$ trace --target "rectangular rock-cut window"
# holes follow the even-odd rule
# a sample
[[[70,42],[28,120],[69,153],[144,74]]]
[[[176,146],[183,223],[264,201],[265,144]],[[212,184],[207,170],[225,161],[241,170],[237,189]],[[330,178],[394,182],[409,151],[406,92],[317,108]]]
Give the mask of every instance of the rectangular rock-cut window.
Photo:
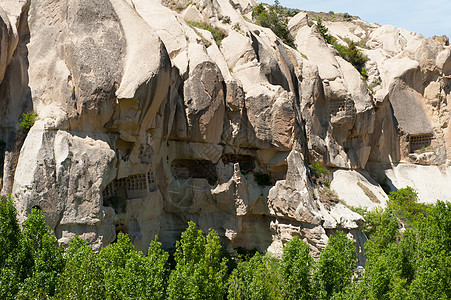
[[[241,172],[245,174],[255,169],[255,164],[254,159],[253,157],[249,155],[233,154],[224,154],[222,158],[223,163],[226,164],[231,163],[236,164],[234,163],[239,163]]]
[[[410,135],[409,138],[409,142],[410,152],[414,152],[423,148],[430,146],[433,138],[432,134],[422,134],[418,135]]]
[[[288,165],[282,165],[278,166],[274,166],[270,168],[271,179],[274,181],[285,180],[286,180],[286,176],[288,168]]]
[[[171,171],[173,176],[177,179],[202,178],[206,179],[210,181],[214,181],[217,179],[216,168],[215,164],[210,161],[206,160],[184,159],[179,159],[173,161],[171,165]]]
[[[346,100],[336,100],[328,102],[328,111],[330,115],[334,115],[341,111],[345,111],[346,107]]]
[[[135,198],[139,198],[147,196],[148,192],[150,191],[149,184],[149,178],[148,174],[137,174],[139,175],[134,175],[124,178],[116,179],[113,183],[108,185],[102,192],[103,199],[106,199],[110,197],[118,197],[126,199]]]
[[[353,102],[349,100],[334,100],[328,102],[328,109],[329,115],[335,115],[339,112],[343,112],[347,110],[349,111],[353,109]]]

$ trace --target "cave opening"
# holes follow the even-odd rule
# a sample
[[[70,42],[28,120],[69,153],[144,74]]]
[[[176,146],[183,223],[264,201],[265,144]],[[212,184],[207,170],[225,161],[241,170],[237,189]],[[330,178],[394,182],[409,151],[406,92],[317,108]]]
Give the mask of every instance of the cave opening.
[[[210,182],[213,182],[217,181],[216,165],[208,160],[184,159],[178,159],[173,161],[172,160],[171,169],[172,175],[177,179],[201,178],[206,179]]]
[[[134,143],[125,141],[121,139],[117,139],[116,142],[116,151],[118,155],[118,157],[124,161],[127,161],[129,158],[134,146]]]
[[[255,158],[249,155],[233,154],[224,154],[222,158],[223,163],[225,164],[232,163],[232,164],[239,163],[241,173],[246,174],[254,170],[255,168]]]
[[[286,180],[287,170],[288,172],[288,165],[286,164],[282,164],[284,165],[272,166],[269,169],[269,170],[273,181]]]
[[[115,240],[111,243],[113,244],[117,242],[117,238],[120,232],[124,234],[128,234],[128,229],[126,225],[121,223],[117,223],[116,225],[115,223],[115,229],[116,235]]]

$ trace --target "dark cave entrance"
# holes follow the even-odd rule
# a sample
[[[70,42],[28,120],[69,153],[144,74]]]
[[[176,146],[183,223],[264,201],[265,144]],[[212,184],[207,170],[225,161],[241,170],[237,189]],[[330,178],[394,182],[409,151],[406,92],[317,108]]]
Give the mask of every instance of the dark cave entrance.
[[[214,182],[218,180],[217,179],[216,165],[208,160],[183,159],[177,159],[172,161],[171,168],[172,175],[177,179],[201,178],[206,179],[210,182]]]
[[[255,168],[255,158],[249,155],[233,154],[224,154],[222,158],[223,163],[225,164],[232,163],[232,164],[239,163],[241,173],[246,174],[254,170]]]

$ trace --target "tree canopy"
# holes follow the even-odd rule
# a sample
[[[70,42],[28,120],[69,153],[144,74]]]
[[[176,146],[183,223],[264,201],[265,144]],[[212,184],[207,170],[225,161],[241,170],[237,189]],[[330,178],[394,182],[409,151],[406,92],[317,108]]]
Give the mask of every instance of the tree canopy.
[[[9,198],[0,200],[0,299],[248,299],[451,299],[451,287],[451,204],[439,201],[435,204],[421,204],[415,191],[409,187],[390,194],[387,208],[372,211],[358,210],[364,215],[366,223],[363,229],[368,238],[365,248],[367,257],[364,271],[356,271],[356,252],[354,243],[343,231],[331,232],[327,246],[315,261],[310,254],[310,247],[298,235],[286,243],[280,260],[271,254],[252,251],[245,255],[235,253],[230,256],[222,249],[219,237],[215,231],[203,232],[191,221],[177,243],[175,252],[172,256],[162,249],[157,237],[151,242],[147,255],[136,250],[126,234],[119,233],[116,242],[105,247],[98,253],[94,252],[87,242],[78,237],[74,238],[65,249],[57,243],[40,210],[33,209],[22,226],[17,221],[13,201]]]

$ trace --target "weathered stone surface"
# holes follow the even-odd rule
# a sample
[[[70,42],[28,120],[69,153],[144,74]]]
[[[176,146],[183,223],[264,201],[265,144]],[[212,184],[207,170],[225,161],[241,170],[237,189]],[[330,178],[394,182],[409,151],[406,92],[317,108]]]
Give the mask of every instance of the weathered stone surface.
[[[308,242],[315,258],[327,243],[328,236],[341,229],[356,241],[360,262],[364,261],[362,218],[342,204],[368,207],[385,206],[386,192],[410,185],[417,189],[422,201],[449,200],[451,148],[450,110],[451,90],[451,47],[392,26],[381,26],[358,20],[324,23],[340,45],[346,45],[346,37],[358,44],[366,41],[367,49],[359,48],[369,59],[365,64],[368,74],[367,80],[325,40],[303,12],[288,21],[297,50],[286,45],[270,30],[249,22],[255,1],[241,0],[201,1],[195,6],[185,0],[171,1],[124,0],[50,1],[3,0],[0,5],[0,110],[3,116],[0,120],[0,158],[4,156],[2,194],[13,193],[22,221],[35,204],[43,210],[47,221],[61,242],[67,242],[77,233],[98,249],[113,241],[119,231],[127,232],[138,249],[144,251],[157,233],[165,248],[172,248],[189,220],[194,220],[203,231],[213,227],[229,247],[268,250],[280,255],[284,244],[296,234]],[[331,190],[316,184],[308,167],[315,159],[330,170]],[[184,19],[208,22],[224,31],[226,35],[218,44],[210,31],[195,27]],[[18,125],[20,114],[36,112],[39,118],[29,132]]]
[[[289,29],[291,35],[295,37],[297,33],[302,27],[311,25],[311,23],[309,20],[307,13],[303,12],[301,12],[297,14],[292,18],[291,18],[288,24],[288,31]]]
[[[101,192],[108,177],[115,175],[107,172],[114,165],[115,153],[104,140],[108,137],[102,134],[95,139],[85,136],[81,136],[65,131],[49,129],[47,124],[39,120],[33,127],[29,133],[22,149],[15,172],[13,197],[21,200],[17,205],[20,221],[24,219],[33,206],[37,206],[41,208],[45,215],[49,226],[54,230],[58,239],[64,239],[71,229],[75,229],[77,234],[90,234],[89,241],[97,247],[114,240],[114,228],[104,223],[103,209],[101,203]]]
[[[344,200],[346,204],[355,207],[365,207],[369,209],[376,207],[384,207],[387,199],[387,196],[384,191],[380,186],[378,182],[371,178],[369,174],[365,172],[350,171],[344,170],[338,170],[333,173],[333,179],[331,183],[331,187],[337,194],[339,198]]]

